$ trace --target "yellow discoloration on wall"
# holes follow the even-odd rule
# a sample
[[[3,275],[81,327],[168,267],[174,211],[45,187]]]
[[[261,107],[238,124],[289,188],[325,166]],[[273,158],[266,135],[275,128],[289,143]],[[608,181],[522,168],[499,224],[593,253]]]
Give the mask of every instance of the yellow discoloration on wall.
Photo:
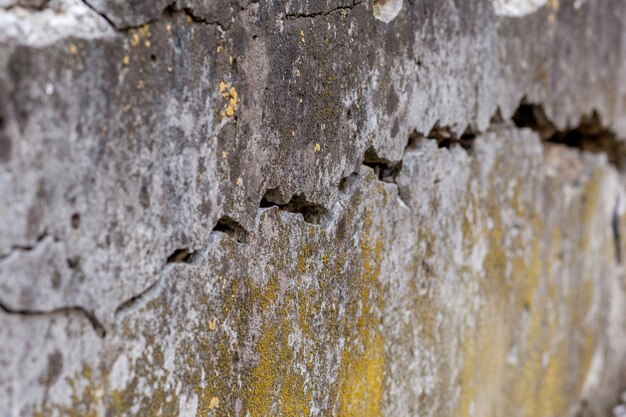
[[[346,345],[343,350],[339,380],[340,387],[339,398],[339,415],[346,416],[372,417],[380,415],[381,411],[384,388],[385,355],[384,344],[384,336],[381,329],[381,317],[383,305],[383,297],[382,288],[379,280],[382,260],[383,241],[377,237],[373,229],[372,214],[369,210],[363,220],[363,227],[365,231],[360,242],[362,265],[362,272],[357,283],[360,294],[359,303],[361,310],[356,312],[357,321],[354,334],[350,334],[346,341]]]
[[[488,251],[483,262],[484,277],[475,276],[470,279],[480,282],[480,295],[483,300],[480,310],[476,312],[476,327],[463,336],[461,345],[464,364],[460,379],[461,393],[456,415],[464,417],[497,417],[502,404],[503,398],[500,391],[505,377],[505,360],[510,340],[509,330],[511,326],[507,322],[507,298],[510,290],[507,278],[507,265],[511,256],[502,245],[503,233],[500,212],[494,196],[492,196],[493,208],[489,213],[493,223],[490,229],[469,233],[479,238],[486,238],[488,242]]]
[[[288,338],[293,327],[284,315],[281,322],[277,324],[268,323],[261,330],[261,334],[257,346],[259,361],[244,383],[244,393],[246,400],[246,409],[252,417],[262,416],[279,415],[292,417],[309,415],[309,404],[312,396],[305,389],[305,375],[299,370],[293,368],[292,363],[295,352],[289,347]],[[274,295],[270,294],[267,298],[269,300],[274,299]]]
[[[238,106],[239,101],[238,96],[238,92],[234,86],[230,86],[226,83],[224,81],[220,81],[218,88],[223,98],[226,99],[226,103],[223,106],[223,110],[219,113],[224,117],[234,117]]]
[[[516,417],[563,416],[582,385],[598,338],[592,326],[584,324],[594,300],[593,280],[580,278],[569,287],[560,280],[564,268],[560,255],[568,244],[590,249],[593,230],[588,224],[573,230],[551,225],[547,232],[532,198],[535,185],[518,181],[504,185],[494,176],[489,196],[460,196],[468,210],[449,220],[454,230],[462,230],[460,249],[466,259],[483,244],[487,252],[482,263],[449,266],[436,260],[448,246],[442,232],[427,222],[415,224],[419,245],[398,266],[413,278],[405,281],[402,310],[410,320],[400,326],[406,334],[394,334],[393,343],[385,332],[390,327],[383,314],[394,280],[381,275],[392,249],[395,226],[384,222],[373,213],[396,201],[386,187],[377,182],[370,184],[366,201],[358,192],[349,204],[366,203],[367,208],[339,214],[346,223],[334,230],[306,224],[278,210],[268,211],[265,225],[271,228],[262,262],[250,256],[249,247],[224,238],[214,265],[225,265],[223,270],[193,278],[203,283],[214,279],[214,286],[205,293],[164,291],[162,296],[151,301],[138,314],[154,311],[159,322],[145,329],[122,322],[124,337],[146,339],[146,351],[132,362],[132,379],[123,390],[107,392],[107,376],[91,370],[77,376],[72,407],[44,409],[37,417],[49,416],[56,410],[79,410],[78,415],[98,415],[95,407],[105,405],[117,415],[130,415],[138,409],[141,415],[177,415],[179,402],[172,385],[184,380],[185,397],[198,396],[198,415],[234,415],[236,401],[251,416],[309,416],[314,409],[322,415],[375,417],[383,415],[389,404],[387,374],[394,361],[394,348],[411,349],[416,346],[435,357],[433,390],[415,399],[420,411],[442,395],[449,397],[449,416],[499,417],[517,411]],[[451,314],[437,290],[442,280],[455,279],[460,293],[467,290],[466,322],[455,323],[453,330],[441,325],[441,315]],[[159,335],[172,332],[171,306],[182,309],[174,314],[185,318],[188,309],[197,320],[175,324],[184,327],[186,338],[175,342],[175,372],[171,375],[158,374],[153,370],[165,368]],[[585,216],[589,225],[594,222],[601,189],[601,173],[581,193],[585,195],[568,206],[568,216]],[[400,370],[393,383],[410,383],[416,370]],[[255,268],[233,270],[228,267],[246,255]],[[432,198],[433,215],[447,207],[444,198]],[[524,221],[527,234],[514,234],[510,224]],[[505,173],[506,161],[499,161],[491,171]],[[561,336],[568,330],[578,342],[575,346]],[[569,370],[571,361],[579,361],[580,372]],[[153,389],[149,397],[144,392],[146,384]],[[230,97],[228,84],[219,87]],[[378,181],[371,172],[365,181]],[[336,252],[339,240],[345,250]],[[561,300],[561,307],[556,309],[554,300]]]
[[[146,38],[150,36],[150,28],[148,24],[146,24],[135,30],[131,31],[131,35],[130,41],[132,46],[135,47],[139,46],[141,42],[141,40]],[[149,42],[149,40],[145,41]]]
[[[494,188],[490,192],[487,202],[474,201],[473,207],[484,207],[486,203],[490,227],[478,232],[473,225],[484,221],[463,217],[463,236],[471,236],[472,245],[479,239],[486,239],[488,249],[483,264],[484,279],[479,279],[481,303],[475,313],[478,323],[463,338],[462,347],[464,367],[461,376],[462,390],[456,415],[463,416],[495,417],[506,411],[525,417],[565,415],[571,403],[567,399],[574,396],[567,392],[569,372],[566,363],[568,359],[567,346],[561,335],[565,324],[549,300],[566,300],[566,304],[585,312],[591,305],[591,300],[568,300],[560,288],[554,286],[554,279],[548,277],[560,272],[553,267],[559,264],[561,231],[556,227],[545,241],[544,228],[539,214],[521,199],[522,185],[518,180],[514,185],[512,195],[508,196]],[[503,208],[511,207],[516,217],[533,231],[529,241],[518,235],[512,235],[502,221]],[[593,343],[589,343],[580,357],[587,367],[593,351]],[[568,315],[572,320],[570,325],[574,330],[584,320],[570,311]],[[586,191],[592,201],[598,199],[594,186],[590,184],[591,189]],[[491,172],[503,172],[502,161],[497,161]],[[585,376],[580,374],[577,390],[581,387]],[[498,184],[497,178],[493,177],[489,183]],[[596,206],[587,210],[593,215]],[[515,358],[512,363],[508,359],[510,354]],[[544,247],[545,242],[549,242],[550,247]]]
[[[584,235],[582,239],[582,244],[581,249],[586,252],[590,249],[589,245],[591,238],[589,234],[593,229],[592,227],[594,223],[595,219],[598,214],[598,209],[602,187],[603,170],[596,169],[590,181],[585,185],[583,193],[584,197],[583,204],[583,209],[582,218],[578,221],[582,223]],[[576,215],[580,213],[572,213]]]
[[[381,404],[383,392],[384,358],[384,341],[381,335],[374,335],[365,343],[364,350],[361,354],[354,353],[350,348],[344,349],[342,356],[342,384],[340,394],[339,415],[349,417],[372,417],[381,415]]]
[[[95,417],[100,416],[103,409],[105,390],[103,379],[106,378],[106,374],[95,376],[93,371],[89,366],[84,366],[80,373],[74,377],[68,378],[67,383],[71,391],[70,406],[56,405],[43,407],[34,414],[35,417],[45,417],[59,415],[69,417]]]

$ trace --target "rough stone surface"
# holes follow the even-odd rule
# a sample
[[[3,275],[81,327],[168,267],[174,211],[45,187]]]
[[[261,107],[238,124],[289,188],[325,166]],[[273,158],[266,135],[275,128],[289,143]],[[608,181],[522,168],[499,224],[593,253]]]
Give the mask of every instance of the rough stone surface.
[[[626,3],[608,0],[564,1],[439,0],[354,2],[346,1],[240,1],[0,0],[0,261],[0,416],[132,416],[136,415],[225,416],[606,416],[626,383],[626,318],[622,258],[626,251],[626,198],[623,177],[609,152],[593,153],[541,140],[539,132],[513,124],[520,101],[541,105],[553,128],[564,133],[593,118],[614,133],[614,144],[626,135]]]

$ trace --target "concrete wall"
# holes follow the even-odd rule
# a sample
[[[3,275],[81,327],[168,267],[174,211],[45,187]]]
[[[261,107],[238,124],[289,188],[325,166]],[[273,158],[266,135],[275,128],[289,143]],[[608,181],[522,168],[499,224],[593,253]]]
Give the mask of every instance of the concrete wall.
[[[626,251],[626,193],[622,171],[626,119],[626,3],[612,0],[389,0],[385,1],[315,0],[290,1],[206,0],[0,0],[0,416],[455,416],[500,417],[605,416],[626,382],[626,305],[622,259]]]

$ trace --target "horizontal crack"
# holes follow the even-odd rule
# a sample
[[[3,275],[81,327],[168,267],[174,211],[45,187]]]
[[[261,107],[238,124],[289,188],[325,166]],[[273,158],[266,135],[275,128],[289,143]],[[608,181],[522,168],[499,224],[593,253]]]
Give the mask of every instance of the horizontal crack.
[[[189,263],[193,262],[193,260],[197,253],[196,251],[191,251],[187,248],[176,249],[167,259],[166,262],[167,264],[174,263]]]
[[[158,22],[174,15],[177,13],[181,13],[188,17],[192,22],[216,26],[224,32],[228,30],[230,25],[224,25],[218,21],[211,20],[207,18],[202,17],[195,14],[192,8],[186,7],[180,8],[176,8],[176,1],[169,4],[163,9],[159,17],[154,18],[143,21],[141,23],[132,25],[116,25],[112,19],[104,13],[95,8],[88,0],[81,0],[87,7],[100,16],[109,24],[111,28],[117,32],[125,33],[131,31],[139,29],[144,26]],[[237,14],[246,10],[246,8],[241,8]]]
[[[130,311],[135,310],[146,304],[151,299],[158,294],[163,281],[169,270],[175,265],[190,265],[199,261],[201,257],[200,251],[186,247],[175,249],[166,259],[158,279],[143,290],[120,303],[114,310],[114,321],[116,322]],[[218,220],[212,231],[226,234],[241,243],[247,243],[249,235],[247,231],[237,222],[228,216],[224,216]],[[204,246],[208,246],[208,241]]]
[[[216,225],[213,229],[213,232],[219,232],[224,233],[228,235],[240,243],[249,243],[249,232],[239,223],[230,217],[228,216],[224,216],[219,219]]]
[[[174,1],[165,6],[159,17],[149,19],[138,24],[130,25],[117,25],[106,13],[102,12],[92,5],[89,0],[81,0],[87,7],[105,20],[111,28],[118,32],[126,32],[138,29],[145,25],[149,25],[162,20],[167,16],[171,16],[177,13],[183,13],[193,22],[217,26],[223,32],[230,30],[230,24],[224,24],[216,20],[212,20],[195,14],[192,8],[188,7],[176,8],[177,2]],[[328,10],[306,14],[289,13],[285,13],[284,20],[293,20],[303,18],[313,18],[321,16],[326,16],[341,10],[350,10],[364,3],[363,1],[357,1],[350,5],[341,6]],[[231,21],[239,14],[247,10],[247,7],[242,7],[232,16]],[[259,1],[253,1],[248,5],[257,4]]]
[[[32,3],[26,3],[26,4],[18,2],[14,4],[11,4],[7,6],[3,7],[0,6],[0,10],[1,9],[9,11],[14,9],[18,7],[32,11],[40,11],[44,10],[47,6],[50,0],[42,0],[40,4],[35,3],[31,4]]]
[[[478,134],[469,127],[459,136],[455,135],[448,126],[441,126],[437,122],[426,137],[437,141],[439,148],[449,148],[455,145],[459,145],[468,151],[472,149],[473,143],[477,135]]]
[[[198,251],[185,247],[174,250],[167,258],[157,280],[140,292],[119,304],[114,313],[115,321],[118,322],[122,316],[145,305],[149,300],[157,296],[169,269],[175,264],[192,264],[200,261],[201,257]],[[301,215],[305,223],[316,225],[324,224],[330,217],[330,210],[322,205],[309,201],[304,194],[298,194],[292,195],[287,203],[281,203],[283,196],[278,188],[271,188],[266,191],[259,203],[259,209],[276,207],[280,210]],[[370,147],[365,151],[362,161],[363,165],[373,168],[379,180],[384,182],[395,183],[396,178],[402,167],[402,160],[393,162],[378,156],[374,147]],[[218,220],[211,233],[217,232],[226,234],[239,243],[248,244],[250,234],[239,222],[228,216],[223,216]],[[359,177],[358,173],[354,172],[341,179],[337,187],[342,192],[346,191],[355,178]],[[404,153],[409,149],[415,147],[424,136],[414,132],[409,138]],[[446,146],[454,146],[461,143],[451,135],[446,142]],[[397,187],[398,197],[404,204],[408,206]],[[344,209],[346,209],[339,197],[337,202]]]
[[[95,332],[99,337],[104,338],[106,335],[106,331],[103,325],[98,320],[93,313],[80,306],[66,306],[48,310],[17,309],[10,308],[4,303],[0,301],[0,310],[9,315],[24,316],[40,316],[38,317],[70,314],[77,314],[87,319],[90,323]]]
[[[578,125],[574,128],[559,130],[546,114],[542,105],[528,103],[522,100],[512,119],[518,128],[529,128],[536,132],[544,142],[559,144],[588,152],[606,155],[607,161],[621,173],[626,172],[626,141],[618,137],[614,131],[603,125],[598,112],[594,110],[590,115],[581,117]],[[622,238],[620,228],[620,216],[619,211],[621,202],[618,197],[613,213],[611,225],[616,264],[622,264]]]
[[[321,16],[326,16],[332,13],[343,10],[351,10],[355,7],[365,2],[355,2],[350,5],[341,6],[328,10],[318,12],[298,14],[299,13],[286,13],[284,19],[287,20],[292,20],[304,18],[313,18]]]
[[[569,129],[559,130],[546,114],[542,105],[527,103],[523,100],[513,116],[513,120],[517,127],[529,128],[535,131],[543,141],[559,144],[589,152],[605,154],[609,162],[621,172],[626,172],[626,141],[618,137],[610,128],[603,125],[598,112],[594,110],[590,115],[581,117],[578,125]]]
[[[303,194],[297,194],[291,197],[290,201],[285,204],[278,204],[275,196],[277,189],[269,189],[260,202],[260,208],[278,207],[281,210],[296,214],[301,214],[306,223],[318,225],[324,223],[328,216],[329,210],[322,205],[310,202],[306,198]]]
[[[159,278],[139,293],[132,296],[119,304],[114,311],[114,321],[117,322],[120,318],[122,316],[133,310],[135,310],[146,304],[150,299],[155,298],[150,295],[156,295],[162,283],[165,272],[165,268],[161,272]],[[171,265],[171,263],[166,263],[166,267]]]
[[[372,168],[379,181],[396,184],[396,178],[401,171],[404,157],[409,150],[417,147],[422,140],[436,140],[440,148],[459,146],[471,153],[475,137],[482,132],[477,132],[468,128],[459,137],[449,128],[437,123],[426,136],[415,131],[409,136],[401,160],[391,161],[378,155],[376,149],[372,146],[365,151],[362,158],[362,164]],[[544,139],[573,146],[577,144],[585,144],[587,139],[583,133],[588,131],[597,132],[603,137],[607,135],[608,129],[597,127],[598,116],[590,119],[594,123],[590,126],[582,122],[575,135],[571,132],[559,132],[549,128],[553,124],[540,122],[543,112],[537,113],[536,107],[530,107],[522,102],[513,119],[518,127],[531,127]],[[120,303],[114,311],[114,316],[116,321],[123,315],[144,305],[151,299],[158,294],[168,270],[176,264],[194,264],[200,261],[204,254],[186,247],[174,250],[166,259],[158,279],[139,293]],[[308,201],[304,194],[293,195],[287,203],[282,204],[280,190],[275,188],[266,191],[259,204],[259,209],[274,207],[292,213],[302,215],[305,222],[317,225],[324,223],[328,218],[330,210],[322,205]],[[211,233],[217,232],[226,234],[238,242],[245,244],[249,243],[250,232],[230,216],[223,216],[218,220]],[[20,310],[13,311],[0,304],[1,309],[11,313],[29,315],[40,315],[70,312],[78,312],[89,319],[97,333],[103,337],[105,333],[104,328],[91,313],[81,307],[66,307],[46,312]],[[359,174],[355,172],[340,180],[337,187],[343,193]],[[619,249],[621,238],[614,224],[614,235],[618,262],[621,262],[621,253]],[[497,111],[488,130],[496,125],[504,123]],[[403,197],[401,189],[397,187],[398,198],[408,207],[407,200]],[[619,140],[613,135],[609,135],[611,139],[608,143],[615,143]],[[607,148],[599,147],[599,152],[607,152]],[[536,115],[534,119],[528,117],[529,112]],[[340,197],[339,205],[345,209]],[[205,243],[205,248],[210,244],[210,240]],[[43,235],[39,240],[43,240],[47,235]],[[22,249],[29,250],[30,246]],[[570,140],[574,136],[577,140]]]
[[[48,233],[44,232],[39,236],[33,244],[29,245],[14,245],[9,248],[9,252],[0,255],[0,261],[4,260],[4,259],[8,258],[17,252],[29,252],[36,249],[40,245],[49,237]],[[53,236],[52,238],[54,242],[58,242],[59,240]]]

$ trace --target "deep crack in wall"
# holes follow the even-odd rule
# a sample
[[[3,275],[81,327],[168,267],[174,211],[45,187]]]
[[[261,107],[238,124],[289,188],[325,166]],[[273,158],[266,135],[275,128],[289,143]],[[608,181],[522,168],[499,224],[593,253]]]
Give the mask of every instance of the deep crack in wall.
[[[626,3],[609,0],[577,0],[247,1],[0,0],[0,311],[0,416],[473,416],[477,417],[606,416],[626,385],[626,320],[623,258],[626,248],[625,142],[626,132]]]

